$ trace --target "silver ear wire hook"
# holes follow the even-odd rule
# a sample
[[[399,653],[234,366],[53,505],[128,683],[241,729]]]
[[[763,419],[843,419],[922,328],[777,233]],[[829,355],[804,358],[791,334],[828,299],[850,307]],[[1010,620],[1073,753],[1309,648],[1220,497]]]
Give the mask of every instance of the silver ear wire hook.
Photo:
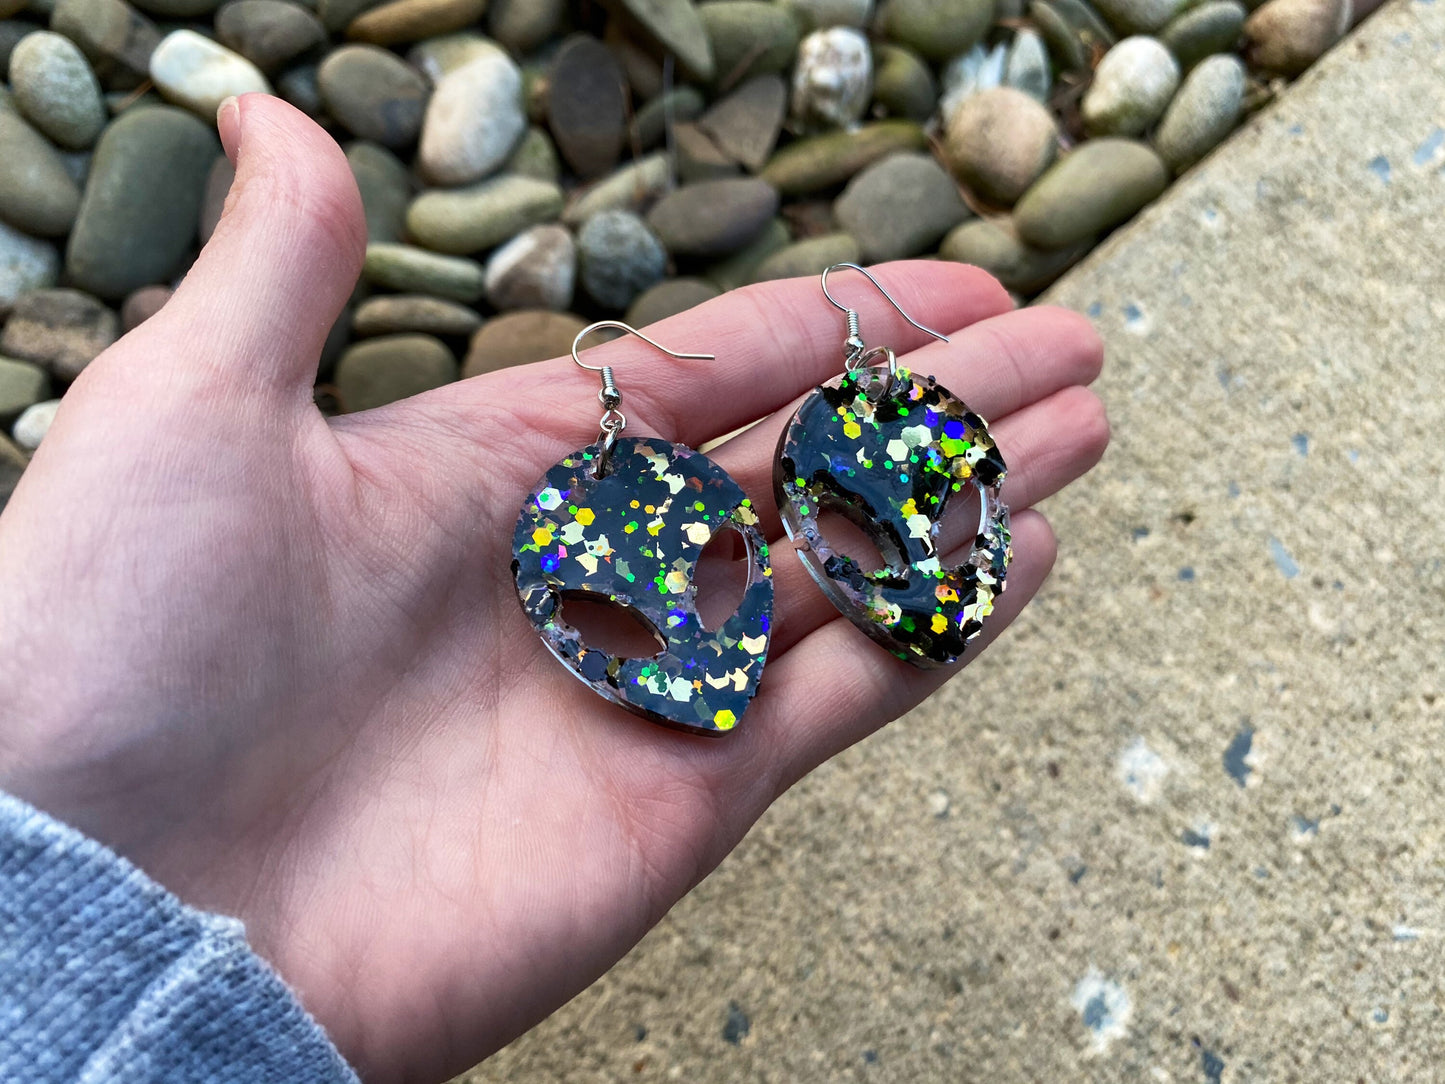
[[[715,355],[708,353],[685,353],[671,350],[624,322],[616,320],[600,320],[586,326],[575,336],[571,350],[572,361],[580,367],[600,374],[602,383],[597,397],[604,408],[598,440],[604,445],[596,470],[598,478],[604,473],[606,461],[619,434],[626,426],[626,418],[619,409],[623,396],[616,384],[613,367],[588,365],[581,360],[578,352],[581,341],[594,331],[610,328],[621,330],[637,337],[668,356],[682,360],[715,360]]]
[[[821,287],[826,299],[835,307],[844,312],[847,322],[847,335],[844,345],[847,366],[850,370],[856,367],[865,356],[872,353],[861,338],[858,312],[842,304],[834,298],[828,290],[827,279],[830,272],[843,268],[858,271],[868,279],[910,325],[942,342],[949,342],[948,337],[921,324],[910,316],[874,276],[862,266],[849,262],[840,262],[827,267],[821,274]],[[895,368],[890,350],[890,372]]]

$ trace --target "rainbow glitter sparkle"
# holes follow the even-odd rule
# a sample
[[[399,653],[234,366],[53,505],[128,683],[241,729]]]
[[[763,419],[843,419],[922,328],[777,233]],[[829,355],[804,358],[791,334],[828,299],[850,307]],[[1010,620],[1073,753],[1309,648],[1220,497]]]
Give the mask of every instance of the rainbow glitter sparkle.
[[[807,570],[842,614],[897,657],[925,669],[954,663],[980,630],[1004,586],[1011,553],[1008,509],[999,498],[1006,467],[981,418],[929,377],[917,377],[900,367],[890,385],[886,370],[865,369],[844,374],[815,390],[798,409],[781,437],[775,467],[775,493],[786,530]],[[961,565],[946,567],[938,534],[948,500],[968,490],[976,490],[980,504],[979,526],[968,554]],[[870,572],[831,545],[818,526],[821,513],[840,513],[869,535],[885,561],[884,568]]]
[[[608,456],[603,477],[596,477],[600,444],[576,451],[551,468],[525,500],[514,533],[513,572],[522,608],[550,650],[592,689],[628,710],[660,724],[696,734],[719,737],[736,727],[756,692],[770,644],[773,589],[768,549],[751,504],[735,481],[702,453],[655,438],[618,438]],[[647,658],[615,656],[589,646],[561,617],[565,597],[582,593],[627,608],[644,620],[666,647]],[[748,581],[736,612],[714,631],[704,628],[696,607],[695,566],[705,547],[718,531],[735,527],[747,546]]]

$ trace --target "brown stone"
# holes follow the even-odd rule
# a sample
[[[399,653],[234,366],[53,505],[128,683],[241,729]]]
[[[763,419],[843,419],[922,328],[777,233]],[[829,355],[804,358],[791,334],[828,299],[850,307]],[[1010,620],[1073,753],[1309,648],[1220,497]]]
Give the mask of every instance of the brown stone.
[[[379,45],[389,45],[414,42],[460,30],[479,21],[486,9],[486,0],[393,0],[365,12],[353,20],[347,28],[347,35],[351,40]]]
[[[574,314],[545,311],[518,311],[493,318],[481,327],[473,337],[463,368],[463,377],[467,378],[509,367],[554,358],[568,353],[576,336],[587,324]]]
[[[172,296],[173,292],[169,287],[154,285],[140,288],[127,297],[121,307],[120,316],[122,332],[127,333],[156,314]]]
[[[752,172],[760,170],[771,154],[781,129],[787,104],[787,89],[781,77],[776,75],[763,75],[750,80],[710,108],[698,122],[698,127],[708,134],[722,152]]]
[[[93,296],[74,289],[49,289],[29,292],[18,299],[0,335],[0,354],[41,364],[60,380],[73,380],[89,363],[118,337],[119,325],[117,314]]]
[[[617,165],[625,140],[627,109],[624,75],[612,52],[596,38],[579,34],[568,39],[557,52],[550,70],[547,93],[548,124],[559,152],[576,173],[584,179],[597,177],[609,172]]]

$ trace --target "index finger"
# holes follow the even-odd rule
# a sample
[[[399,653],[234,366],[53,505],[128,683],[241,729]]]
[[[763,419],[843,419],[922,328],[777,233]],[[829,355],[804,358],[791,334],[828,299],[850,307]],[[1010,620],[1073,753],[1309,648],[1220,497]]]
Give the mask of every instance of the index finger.
[[[647,334],[672,351],[716,354],[714,361],[682,361],[667,357],[628,335],[584,353],[587,364],[615,366],[617,382],[628,401],[628,419],[671,440],[695,447],[765,416],[844,369],[845,315],[824,298],[817,278],[799,278],[746,286],[646,328]],[[1013,308],[1011,299],[995,279],[976,267],[948,262],[916,260],[881,265],[872,272],[914,319],[947,334]],[[909,325],[865,279],[834,276],[828,284],[833,295],[859,312],[863,337],[872,345],[888,346],[900,353],[930,341],[927,334]],[[596,377],[562,358],[528,367],[526,373],[540,401],[552,407],[589,401],[596,396]],[[493,379],[516,379],[516,369],[452,385],[446,392],[462,407],[486,405],[495,399]]]

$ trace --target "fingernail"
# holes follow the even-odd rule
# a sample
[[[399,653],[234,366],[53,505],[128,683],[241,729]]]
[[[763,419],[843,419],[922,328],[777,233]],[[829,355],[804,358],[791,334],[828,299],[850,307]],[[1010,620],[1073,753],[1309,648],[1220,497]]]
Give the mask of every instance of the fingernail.
[[[225,150],[233,165],[237,163],[240,147],[240,108],[238,98],[234,95],[226,98],[218,107],[217,116],[218,131]]]

